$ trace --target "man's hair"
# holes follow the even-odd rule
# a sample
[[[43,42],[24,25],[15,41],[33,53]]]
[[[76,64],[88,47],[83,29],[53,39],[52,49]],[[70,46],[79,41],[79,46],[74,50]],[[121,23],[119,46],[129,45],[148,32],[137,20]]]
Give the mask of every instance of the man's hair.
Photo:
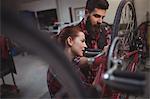
[[[109,6],[109,4],[107,0],[87,0],[86,7],[87,10],[91,12],[96,8],[101,9],[107,10]]]

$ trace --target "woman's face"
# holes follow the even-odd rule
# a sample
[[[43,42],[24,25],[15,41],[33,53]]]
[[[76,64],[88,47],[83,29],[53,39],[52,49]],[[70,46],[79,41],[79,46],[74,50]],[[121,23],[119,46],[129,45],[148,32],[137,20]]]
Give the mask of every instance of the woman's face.
[[[78,32],[77,36],[76,37],[72,39],[72,43],[71,50],[73,55],[76,56],[83,56],[84,51],[87,46],[85,42],[85,34],[82,32]]]

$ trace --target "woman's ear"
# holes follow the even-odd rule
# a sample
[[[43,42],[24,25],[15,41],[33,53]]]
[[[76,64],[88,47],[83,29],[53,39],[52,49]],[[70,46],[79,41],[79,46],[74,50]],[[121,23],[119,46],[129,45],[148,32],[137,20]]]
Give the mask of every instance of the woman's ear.
[[[72,37],[68,37],[67,39],[67,43],[70,47],[71,46],[73,45],[73,41]]]

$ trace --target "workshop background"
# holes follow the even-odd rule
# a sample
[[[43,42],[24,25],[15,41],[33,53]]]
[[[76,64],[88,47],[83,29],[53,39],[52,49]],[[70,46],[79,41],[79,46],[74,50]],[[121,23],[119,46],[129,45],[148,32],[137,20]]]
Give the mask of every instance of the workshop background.
[[[86,4],[86,0],[22,0],[22,1],[18,8],[19,11],[24,18],[28,17],[32,18],[30,20],[30,25],[32,24],[33,26],[41,31],[43,31],[47,33],[51,33],[56,34],[65,26],[69,24],[75,24],[77,23],[83,18],[85,5]],[[48,98],[50,97],[48,91],[46,78],[47,74],[47,70],[48,64],[39,57],[36,56],[31,54],[25,48],[20,45],[22,44],[17,44],[13,42],[16,49],[12,49],[13,57],[14,62],[17,74],[15,75],[14,76],[17,87],[20,93],[16,94],[10,94],[9,98],[18,98],[23,99],[28,98]],[[136,13],[138,26],[142,23],[148,21],[150,21],[150,0],[133,0],[134,2]],[[120,2],[120,0],[108,0],[110,4],[110,6],[107,14],[104,20],[109,24],[113,24],[113,22],[117,8]],[[147,58],[146,63],[144,67],[144,72],[146,72],[149,81],[148,82],[150,83],[150,58]],[[148,99],[150,96],[150,84],[147,85],[145,95],[141,97],[136,97],[136,99]],[[7,74],[4,78],[6,84],[13,84],[12,76]],[[148,43],[149,48],[150,46],[150,26],[148,26],[148,37],[147,35]],[[4,83],[2,82],[4,81],[0,80],[0,84]],[[2,35],[1,31],[0,35]],[[131,98],[132,99],[132,95]]]

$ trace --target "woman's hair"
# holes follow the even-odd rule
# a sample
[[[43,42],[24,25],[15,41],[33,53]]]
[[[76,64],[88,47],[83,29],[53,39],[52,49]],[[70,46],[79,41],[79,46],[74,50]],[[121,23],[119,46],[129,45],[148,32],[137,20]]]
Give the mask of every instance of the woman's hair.
[[[62,29],[57,38],[57,41],[63,46],[61,47],[65,47],[65,44],[67,43],[65,43],[67,39],[69,36],[73,38],[75,38],[79,32],[83,31],[82,30],[79,26],[75,26],[71,25],[73,26],[68,26],[63,29]]]
[[[89,9],[87,10],[91,12],[96,8],[107,10],[109,6],[109,4],[107,0],[87,0],[86,7],[86,9]]]

